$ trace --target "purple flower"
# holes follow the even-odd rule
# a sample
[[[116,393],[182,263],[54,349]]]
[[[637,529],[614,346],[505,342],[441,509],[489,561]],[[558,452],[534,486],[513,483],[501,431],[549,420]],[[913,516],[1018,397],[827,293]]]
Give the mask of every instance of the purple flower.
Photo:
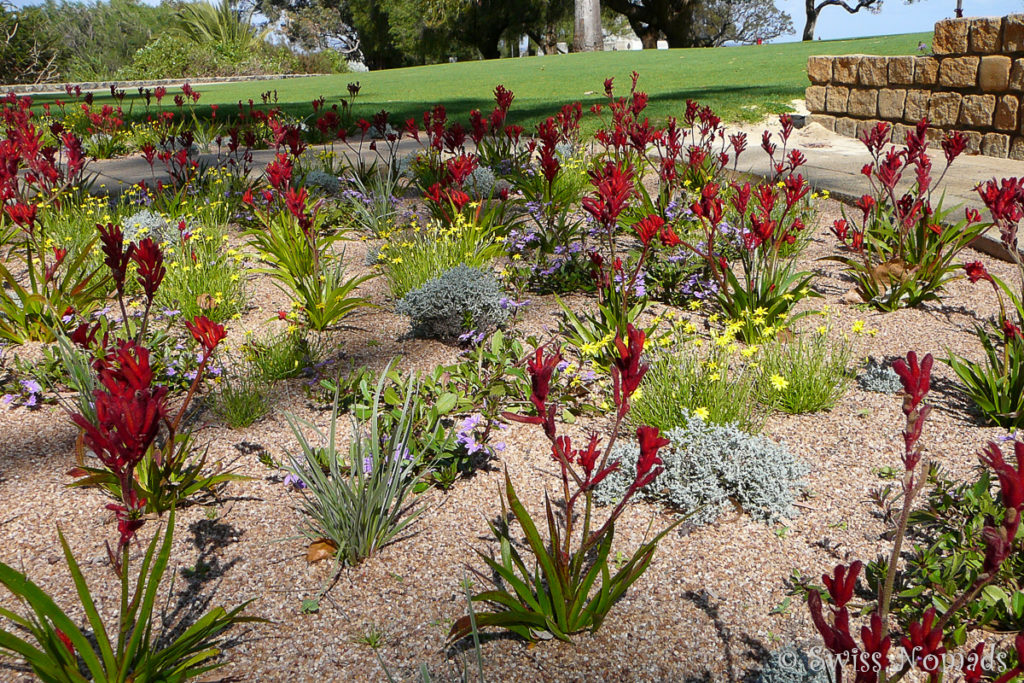
[[[284,486],[290,486],[296,489],[302,489],[306,488],[306,485],[298,475],[289,472],[283,479]]]
[[[365,457],[363,460],[363,474],[367,475],[371,474],[373,470],[373,457]]]
[[[42,388],[37,381],[33,380],[22,380],[21,383],[25,391],[29,393],[34,394],[42,392]]]

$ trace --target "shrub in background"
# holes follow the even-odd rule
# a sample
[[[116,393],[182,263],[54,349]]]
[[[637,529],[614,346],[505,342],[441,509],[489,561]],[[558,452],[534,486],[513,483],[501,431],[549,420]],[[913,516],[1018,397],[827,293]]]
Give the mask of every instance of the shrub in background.
[[[420,288],[410,292],[396,305],[396,313],[411,316],[413,334],[418,337],[451,340],[471,331],[479,333],[492,330],[504,321],[507,313],[501,304],[503,293],[499,283],[493,274],[485,270],[464,265],[458,265],[426,283]]]
[[[802,479],[810,469],[800,462],[784,447],[765,438],[748,434],[733,425],[717,425],[693,416],[685,416],[679,426],[666,432],[669,443],[661,452],[665,470],[637,493],[642,499],[662,501],[691,516],[689,520],[701,524],[712,523],[733,501],[753,518],[767,522],[795,515],[793,504],[803,487]],[[619,463],[619,467],[602,481],[596,490],[595,501],[603,505],[615,504],[622,500],[634,478],[639,450],[634,444],[616,446],[608,460]]]

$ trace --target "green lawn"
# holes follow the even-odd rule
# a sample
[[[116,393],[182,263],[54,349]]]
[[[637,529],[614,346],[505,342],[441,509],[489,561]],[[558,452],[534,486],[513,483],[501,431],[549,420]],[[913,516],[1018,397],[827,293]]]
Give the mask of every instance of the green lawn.
[[[311,112],[310,102],[322,94],[331,104],[347,93],[347,83],[358,80],[363,87],[356,103],[356,115],[367,117],[384,108],[400,121],[421,115],[424,110],[442,102],[453,116],[464,120],[473,107],[488,112],[493,106],[491,91],[499,82],[516,93],[510,121],[530,126],[568,102],[580,100],[586,111],[592,103],[604,101],[603,80],[614,76],[617,92],[628,91],[630,71],[640,73],[640,87],[650,95],[648,113],[655,120],[680,113],[686,98],[710,105],[725,121],[759,120],[767,114],[788,111],[790,100],[801,98],[807,85],[806,64],[808,55],[861,53],[883,55],[914,54],[920,40],[930,43],[931,33],[917,33],[850,40],[802,42],[757,46],[589,53],[445,64],[363,73],[199,87],[202,105],[217,103],[226,109],[240,100],[259,100],[259,92],[276,89],[280,106],[301,116]]]

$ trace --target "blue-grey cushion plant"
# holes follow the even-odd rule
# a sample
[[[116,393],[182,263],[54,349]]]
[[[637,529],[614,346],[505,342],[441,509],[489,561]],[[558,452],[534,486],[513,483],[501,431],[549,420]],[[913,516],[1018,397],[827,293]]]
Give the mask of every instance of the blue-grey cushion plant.
[[[365,422],[352,418],[352,435],[347,457],[337,448],[338,396],[336,391],[329,429],[327,434],[311,423],[288,414],[286,418],[301,448],[301,455],[289,454],[291,474],[302,482],[301,533],[312,543],[325,542],[334,549],[336,561],[342,565],[355,565],[397,539],[422,512],[423,508],[407,503],[407,499],[422,478],[418,471],[417,458],[407,449],[413,424],[409,418],[413,402],[418,400],[418,381],[413,375],[406,380],[402,415],[389,434],[383,434],[381,406],[388,372],[384,371],[378,383],[371,415]],[[303,427],[314,432],[323,446],[314,446],[305,436]]]
[[[687,415],[680,426],[670,430],[664,435],[671,443],[660,452],[665,469],[654,481],[639,490],[637,496],[643,500],[662,501],[680,511],[691,514],[689,520],[696,524],[707,524],[715,521],[732,501],[754,519],[769,522],[796,514],[794,503],[803,485],[802,479],[809,471],[807,466],[795,458],[786,448],[763,437],[747,434],[732,424],[722,425],[706,422],[696,415]],[[639,450],[633,443],[616,444],[609,458],[610,462],[620,462],[620,467],[601,482],[595,492],[595,502],[600,505],[616,504],[624,496],[634,478]]]
[[[470,331],[487,332],[504,322],[508,312],[501,305],[503,294],[500,284],[492,273],[483,269],[460,264],[405,295],[396,306],[396,312],[411,316],[413,335],[424,338],[454,339]]]

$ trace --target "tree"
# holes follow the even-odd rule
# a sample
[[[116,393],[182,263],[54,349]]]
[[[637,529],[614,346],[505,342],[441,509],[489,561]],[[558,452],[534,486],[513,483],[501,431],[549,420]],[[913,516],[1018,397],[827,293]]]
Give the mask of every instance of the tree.
[[[807,41],[814,40],[814,36],[816,25],[820,12],[827,7],[832,6],[841,7],[849,13],[854,14],[863,9],[876,13],[881,10],[882,0],[857,0],[856,4],[850,4],[844,0],[822,0],[815,5],[815,0],[805,0],[806,20],[802,40]]]
[[[606,6],[625,16],[633,30],[640,39],[645,49],[654,49],[660,37],[666,39],[670,47],[689,47],[694,45],[692,30],[695,14],[701,6],[701,0],[605,0]]]
[[[767,41],[794,32],[792,20],[789,14],[778,9],[773,3],[762,0],[706,0],[701,11],[696,14],[693,29],[693,45],[709,47],[720,46],[728,42],[741,43],[753,43],[760,39]]]
[[[601,26],[601,11],[600,0],[574,0],[574,38],[573,45],[574,51],[580,52],[593,51],[599,51],[603,49],[603,36]]]
[[[9,83],[38,83],[55,79],[59,73],[55,65],[60,54],[47,38],[45,18],[37,8],[30,7],[19,10],[6,2],[0,2],[0,75],[0,80]]]

